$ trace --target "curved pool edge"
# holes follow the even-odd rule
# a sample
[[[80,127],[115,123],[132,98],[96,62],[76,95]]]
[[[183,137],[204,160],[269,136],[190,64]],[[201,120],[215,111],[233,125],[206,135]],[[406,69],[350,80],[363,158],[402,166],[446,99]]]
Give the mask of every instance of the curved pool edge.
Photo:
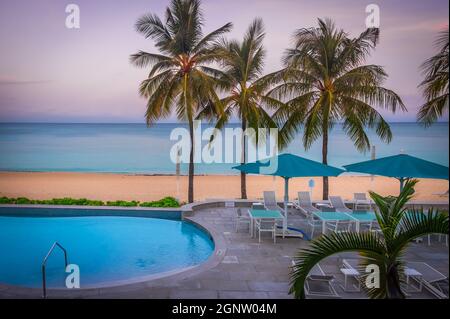
[[[215,230],[212,224],[206,222],[193,219],[193,216],[187,217],[182,214],[181,219],[191,223],[195,226],[206,232],[214,244],[214,250],[207,260],[197,265],[181,269],[140,277],[135,277],[128,280],[115,281],[88,287],[76,289],[56,288],[47,288],[47,294],[48,298],[88,298],[119,290],[125,293],[132,290],[141,288],[159,286],[165,283],[173,283],[190,277],[215,267],[223,260],[226,252],[226,244],[224,236]],[[0,283],[0,299],[15,298],[26,298],[35,299],[42,298],[42,289]],[[106,209],[114,209],[113,207],[99,206],[87,206],[38,205],[0,205],[0,207],[46,208],[52,208],[69,209],[76,208],[89,210]],[[120,216],[151,218],[150,216],[143,216],[138,212],[151,211],[161,211],[161,208],[148,208],[132,207],[133,209],[125,207],[114,207],[119,211],[131,211],[136,212],[138,216],[130,215],[122,215]],[[179,209],[163,209],[169,211],[183,211]],[[86,217],[98,215],[83,215]]]

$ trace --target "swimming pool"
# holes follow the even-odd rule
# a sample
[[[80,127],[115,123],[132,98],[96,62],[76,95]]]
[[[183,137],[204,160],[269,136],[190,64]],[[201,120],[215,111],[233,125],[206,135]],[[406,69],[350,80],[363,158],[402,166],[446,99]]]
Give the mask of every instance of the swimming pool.
[[[0,283],[30,287],[42,287],[41,263],[55,240],[67,249],[69,264],[77,264],[80,269],[81,288],[105,286],[135,281],[163,273],[180,270],[197,265],[207,260],[214,250],[214,243],[208,234],[190,222],[182,221],[169,214],[170,218],[123,217],[128,213],[121,209],[119,217],[116,210],[101,210],[102,216],[78,216],[90,210],[63,209],[65,210],[45,209],[57,216],[63,215],[65,217],[34,217],[44,213],[32,208],[33,213],[24,217],[13,216],[14,208],[0,208]],[[64,270],[64,254],[57,248],[47,261],[47,286],[51,288],[64,287],[65,279],[67,275]],[[165,212],[153,212],[148,216],[164,216]],[[128,211],[131,216],[137,211]],[[25,210],[17,207],[16,211]]]

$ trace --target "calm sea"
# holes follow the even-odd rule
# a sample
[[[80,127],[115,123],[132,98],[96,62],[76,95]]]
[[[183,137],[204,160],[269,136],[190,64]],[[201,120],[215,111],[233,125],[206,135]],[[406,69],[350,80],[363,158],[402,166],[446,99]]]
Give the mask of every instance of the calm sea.
[[[158,124],[150,128],[143,124],[0,124],[0,171],[56,171],[167,174],[175,174],[175,166],[170,160],[169,152],[175,142],[169,139],[172,129],[183,126],[179,124]],[[390,125],[395,139],[389,144],[382,143],[373,132],[368,132],[372,144],[376,146],[376,156],[380,157],[397,154],[401,152],[416,156],[448,166],[449,162],[449,123],[440,123],[426,129],[414,123],[394,123]],[[337,125],[332,131],[329,146],[329,165],[339,166],[370,159],[370,152],[364,154],[357,151],[350,140],[343,132],[341,126]],[[303,149],[300,134],[285,151],[315,160],[321,160],[321,144],[316,142],[308,152]],[[196,174],[237,174],[231,167],[235,164],[196,164]],[[187,173],[187,167],[182,164],[182,173]],[[232,123],[231,127],[238,127]]]

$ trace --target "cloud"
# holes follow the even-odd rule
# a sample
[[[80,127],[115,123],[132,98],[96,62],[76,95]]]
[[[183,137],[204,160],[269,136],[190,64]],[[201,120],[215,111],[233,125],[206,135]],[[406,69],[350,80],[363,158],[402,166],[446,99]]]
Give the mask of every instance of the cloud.
[[[20,81],[8,80],[1,80],[0,78],[0,84],[1,86],[10,85],[28,85],[45,84],[53,82],[50,80],[24,80]]]

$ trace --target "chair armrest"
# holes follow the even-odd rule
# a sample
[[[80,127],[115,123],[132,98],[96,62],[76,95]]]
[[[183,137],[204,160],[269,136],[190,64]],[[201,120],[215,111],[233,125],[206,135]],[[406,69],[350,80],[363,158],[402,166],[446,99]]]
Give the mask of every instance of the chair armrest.
[[[308,279],[315,281],[326,281],[328,282],[333,280],[336,278],[332,275],[310,275],[309,274]]]

